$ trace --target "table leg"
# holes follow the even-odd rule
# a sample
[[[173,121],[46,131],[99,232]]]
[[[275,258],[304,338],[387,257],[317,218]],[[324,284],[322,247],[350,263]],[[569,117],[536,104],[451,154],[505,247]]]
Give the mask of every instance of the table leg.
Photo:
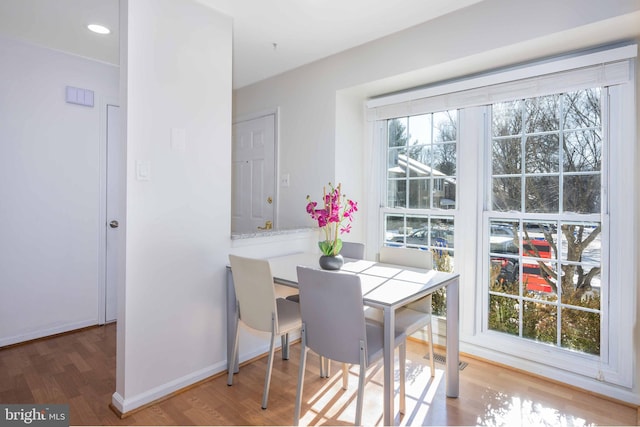
[[[384,374],[383,387],[384,393],[383,420],[384,426],[390,426],[394,424],[394,367],[395,319],[395,310],[389,307],[384,307],[384,347],[383,352]]]
[[[456,277],[446,288],[447,309],[446,328],[446,397],[458,397],[459,393],[459,278]]]
[[[227,290],[226,294],[227,312],[227,341],[227,370],[233,369],[234,374],[239,371],[239,356],[237,353],[232,365],[233,349],[236,327],[238,321],[236,299],[235,291],[231,269],[227,266]]]

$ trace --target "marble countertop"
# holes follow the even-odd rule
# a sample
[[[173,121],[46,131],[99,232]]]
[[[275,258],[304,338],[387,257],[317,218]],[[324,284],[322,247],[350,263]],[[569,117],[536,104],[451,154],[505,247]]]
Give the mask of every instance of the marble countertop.
[[[317,231],[317,228],[313,227],[299,227],[295,228],[282,228],[243,233],[231,233],[231,239],[233,240],[246,239],[260,237],[278,236],[291,234],[306,233]]]

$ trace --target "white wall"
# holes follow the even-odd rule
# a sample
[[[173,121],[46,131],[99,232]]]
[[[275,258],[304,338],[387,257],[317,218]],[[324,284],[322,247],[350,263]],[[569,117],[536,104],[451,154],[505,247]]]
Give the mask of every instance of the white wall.
[[[321,191],[323,183],[340,179],[346,191],[362,202],[366,195],[356,193],[365,189],[367,177],[359,177],[348,171],[356,165],[338,159],[345,148],[346,139],[365,131],[338,127],[345,114],[362,115],[362,101],[368,97],[436,82],[578,49],[595,46],[638,35],[640,5],[634,0],[615,1],[603,8],[600,0],[535,1],[485,0],[467,8],[426,23],[234,91],[234,116],[241,116],[268,109],[280,108],[279,171],[290,174],[290,187],[279,189],[280,226],[285,227],[311,224],[304,210],[306,194]],[[361,140],[352,140],[352,144],[362,144]],[[360,215],[353,226],[359,227]],[[354,151],[368,149],[361,146]]]
[[[363,117],[364,100],[374,96],[430,84],[547,57],[640,37],[640,3],[632,0],[611,2],[604,8],[600,0],[535,1],[485,0],[468,8],[263,81],[234,91],[234,114],[240,116],[267,109],[280,108],[280,172],[290,174],[290,187],[280,190],[279,206],[282,226],[309,224],[304,208],[305,194],[318,192],[327,180],[340,180],[348,194],[360,203],[361,210],[354,224],[360,228],[354,236],[371,236],[366,231],[377,223],[377,211],[366,212],[367,191],[377,191],[370,188],[371,155]],[[640,402],[637,380],[632,390],[624,390],[573,377],[575,384],[588,385],[591,390],[635,403]],[[474,291],[476,285],[473,275],[461,277],[461,293]],[[542,369],[540,365],[533,368],[537,373],[557,378],[553,369]],[[369,258],[376,253],[374,245],[365,238]],[[504,359],[504,363],[527,369],[521,361]],[[465,345],[463,336],[463,351],[474,352],[473,347]],[[476,259],[459,261],[474,264]],[[638,353],[630,356],[638,363]]]
[[[0,171],[0,346],[6,345],[98,323],[98,304],[100,212],[100,160],[104,129],[105,101],[118,98],[118,68],[6,38],[0,37]],[[65,86],[86,88],[94,91],[95,103],[93,108],[65,103]]]
[[[118,332],[117,381],[113,402],[119,410],[126,412],[208,376],[226,369],[225,288],[225,268],[230,245],[231,136],[232,20],[192,1],[156,0],[122,0],[121,5],[121,77],[126,120],[127,161],[126,284],[119,292]],[[171,128],[185,129],[186,149],[171,146]],[[136,180],[136,164],[139,160],[150,163],[150,181]]]

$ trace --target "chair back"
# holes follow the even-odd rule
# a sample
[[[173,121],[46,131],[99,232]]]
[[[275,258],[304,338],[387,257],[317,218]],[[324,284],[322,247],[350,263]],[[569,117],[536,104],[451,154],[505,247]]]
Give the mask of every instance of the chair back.
[[[268,260],[242,257],[234,255],[229,255],[230,262],[240,319],[250,327],[262,331],[272,332],[273,317],[275,316],[276,326],[278,325],[275,290],[270,266]]]
[[[351,242],[343,242],[342,248],[340,252],[343,257],[348,258],[360,260],[364,259],[365,246],[363,243]]]
[[[366,349],[366,332],[362,291],[360,279],[357,275],[341,272],[325,271],[302,266],[298,266],[297,270],[300,295],[300,306],[302,321],[305,326],[307,346],[317,354],[339,362],[355,364],[360,364],[360,342],[364,343]]]
[[[379,261],[383,263],[387,263],[426,269],[433,269],[433,259],[432,252],[428,250],[414,249],[412,248],[381,246],[379,256]]]

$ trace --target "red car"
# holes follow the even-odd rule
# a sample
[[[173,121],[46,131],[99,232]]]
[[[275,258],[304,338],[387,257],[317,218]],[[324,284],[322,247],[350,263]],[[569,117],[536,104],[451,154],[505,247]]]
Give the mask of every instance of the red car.
[[[523,274],[522,278],[527,290],[551,293],[552,292],[552,288],[545,279],[546,275],[540,268],[539,264],[536,262],[532,264],[524,263],[523,266]],[[551,259],[551,251],[549,243],[545,240],[530,240],[524,242],[524,255],[534,257]]]

